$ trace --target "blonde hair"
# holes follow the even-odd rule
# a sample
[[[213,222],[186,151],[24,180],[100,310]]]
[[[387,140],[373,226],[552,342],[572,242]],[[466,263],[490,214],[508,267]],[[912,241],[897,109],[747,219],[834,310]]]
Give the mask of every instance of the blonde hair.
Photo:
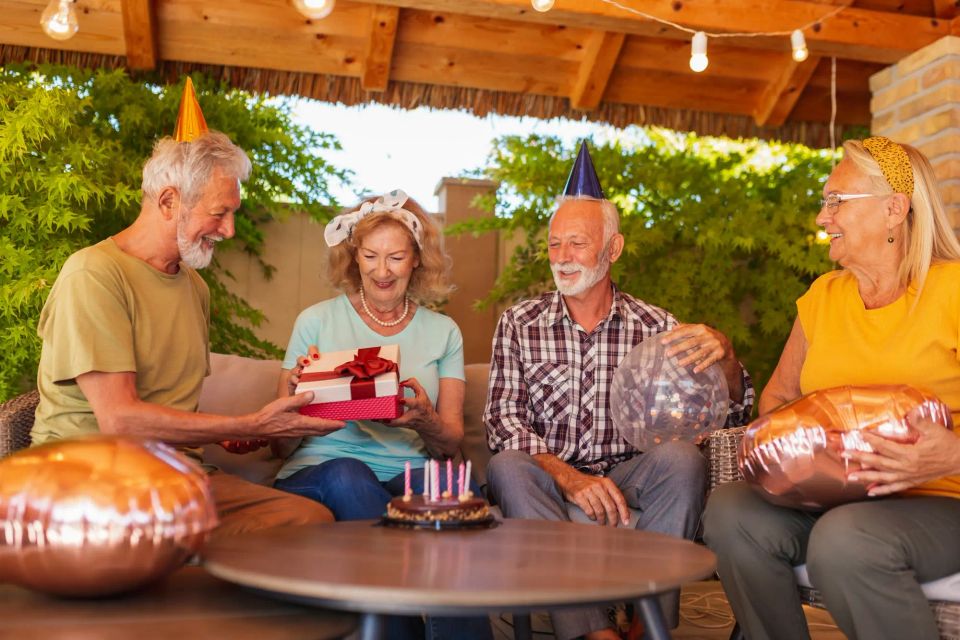
[[[931,265],[940,262],[960,260],[960,244],[947,217],[932,166],[924,155],[917,149],[907,144],[900,144],[908,156],[913,173],[914,190],[910,201],[911,209],[901,226],[904,247],[899,276],[901,286],[907,287],[914,283],[918,300]],[[880,195],[891,195],[896,192],[884,176],[878,163],[859,140],[849,140],[843,143],[845,154],[871,181],[874,192]]]
[[[408,198],[402,207],[420,219],[422,233],[419,247],[409,228],[398,218],[388,212],[368,215],[357,223],[348,239],[329,249],[328,277],[333,286],[344,292],[360,290],[361,279],[356,256],[358,248],[365,237],[377,229],[391,225],[403,231],[420,262],[414,270],[408,286],[408,295],[416,302],[429,305],[444,300],[454,288],[449,281],[451,259],[443,250],[440,230],[431,218],[415,200]],[[374,201],[375,197],[364,201]]]

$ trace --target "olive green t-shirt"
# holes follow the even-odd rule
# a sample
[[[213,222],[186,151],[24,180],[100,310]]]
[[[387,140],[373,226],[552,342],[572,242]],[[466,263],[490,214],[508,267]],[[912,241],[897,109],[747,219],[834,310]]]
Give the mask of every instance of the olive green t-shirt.
[[[186,411],[196,411],[202,382],[209,369],[208,341],[209,290],[197,272],[181,263],[178,274],[167,274],[122,251],[111,238],[72,254],[65,264],[53,286],[40,317],[38,333],[43,343],[38,375],[40,399],[32,432],[33,444],[95,432],[99,429],[91,407],[76,382],[76,377],[87,372],[135,372],[138,396],[144,401]]]

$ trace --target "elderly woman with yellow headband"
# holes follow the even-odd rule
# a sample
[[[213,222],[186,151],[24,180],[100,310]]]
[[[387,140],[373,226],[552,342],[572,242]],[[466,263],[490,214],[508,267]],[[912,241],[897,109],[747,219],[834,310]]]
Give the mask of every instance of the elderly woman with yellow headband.
[[[330,248],[328,278],[344,294],[306,308],[297,318],[283,362],[278,394],[289,396],[304,360],[318,353],[394,344],[400,345],[400,378],[407,391],[402,416],[387,423],[363,420],[349,421],[343,429],[326,437],[306,437],[286,460],[275,483],[277,488],[316,500],[329,508],[338,520],[379,519],[391,497],[404,494],[404,464],[412,461],[412,488],[416,494],[423,490],[423,459],[448,458],[456,454],[464,433],[462,408],[465,390],[462,334],[453,319],[420,305],[443,299],[452,290],[447,280],[449,259],[443,252],[438,229],[419,205],[399,189],[363,203],[357,211],[337,216],[326,227],[324,237]],[[429,638],[492,638],[487,618],[429,618]],[[402,639],[424,637],[426,630],[418,617],[390,617],[386,637]]]
[[[871,485],[872,500],[839,506],[825,513],[810,513],[772,505],[741,482],[723,486],[711,495],[706,508],[704,540],[719,556],[719,575],[741,629],[748,640],[809,638],[792,567],[806,563],[811,582],[822,592],[826,607],[849,639],[936,639],[939,631],[919,585],[960,571],[960,436],[938,425],[914,419],[920,438],[915,445],[898,444],[866,434],[877,453],[853,455],[867,467],[855,475]],[[960,245],[947,219],[929,161],[915,148],[878,137],[844,143],[845,156],[828,178],[817,222],[830,238],[830,256],[842,269],[820,276],[797,302],[798,316],[777,367],[758,404],[761,415],[808,392],[841,385],[906,383],[935,392],[952,410],[954,423],[960,426]]]

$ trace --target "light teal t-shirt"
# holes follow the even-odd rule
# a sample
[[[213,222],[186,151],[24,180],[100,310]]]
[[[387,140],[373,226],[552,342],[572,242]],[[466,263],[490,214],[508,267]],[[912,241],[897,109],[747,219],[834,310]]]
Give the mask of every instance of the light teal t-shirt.
[[[407,327],[397,335],[384,337],[371,330],[359,316],[344,294],[306,308],[296,320],[282,366],[286,369],[294,368],[298,356],[306,354],[309,346],[315,344],[321,352],[345,350],[398,343],[400,351],[399,379],[416,378],[436,406],[440,378],[465,379],[462,335],[454,320],[419,306]],[[344,429],[322,437],[307,437],[279,471],[278,479],[286,478],[303,468],[339,458],[354,458],[367,464],[381,481],[386,481],[404,472],[404,463],[410,460],[417,469],[417,461],[427,457],[424,443],[415,431],[400,427],[393,427],[370,421],[349,421]],[[412,390],[406,389],[406,395],[412,397]]]

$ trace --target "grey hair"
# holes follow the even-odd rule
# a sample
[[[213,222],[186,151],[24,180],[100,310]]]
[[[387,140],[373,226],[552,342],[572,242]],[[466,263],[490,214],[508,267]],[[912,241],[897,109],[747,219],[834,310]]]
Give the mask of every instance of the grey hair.
[[[151,156],[143,167],[141,188],[144,198],[154,198],[167,186],[178,188],[183,205],[190,208],[199,200],[215,169],[219,167],[227,174],[244,181],[249,177],[252,167],[249,157],[223,133],[210,130],[190,142],[179,142],[169,136],[156,141]]]
[[[619,233],[620,227],[619,213],[616,207],[611,201],[604,199],[599,199],[583,196],[564,196],[558,196],[555,200],[556,206],[550,220],[551,224],[557,210],[566,202],[573,201],[591,201],[599,203],[603,217],[604,228],[603,241],[603,246],[607,246],[613,236]]]

